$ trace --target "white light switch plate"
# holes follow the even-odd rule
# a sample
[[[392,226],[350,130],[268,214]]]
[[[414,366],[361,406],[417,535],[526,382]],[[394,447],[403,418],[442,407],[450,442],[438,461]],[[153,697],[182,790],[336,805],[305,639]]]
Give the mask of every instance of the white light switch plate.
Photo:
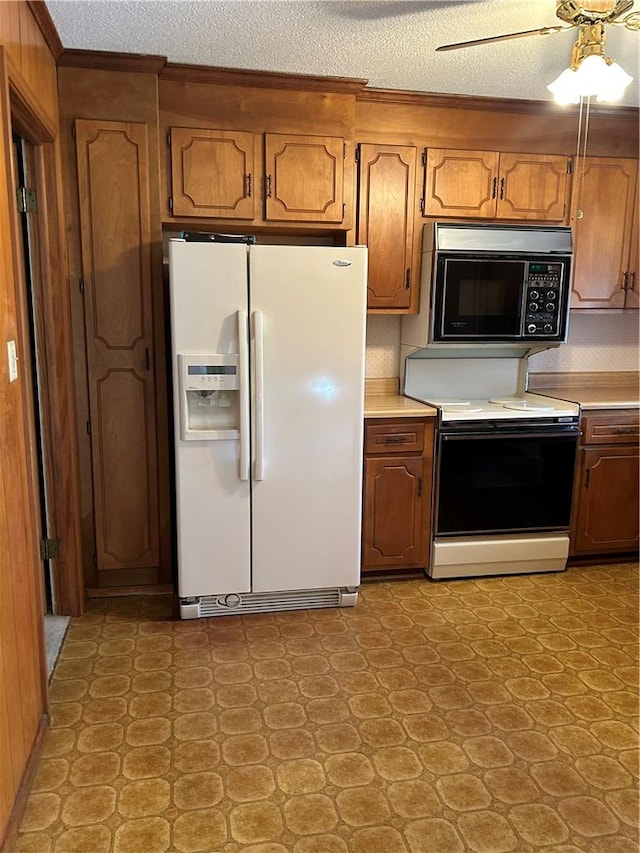
[[[16,349],[16,344],[15,340],[7,341],[7,352],[9,375],[9,382],[15,382],[18,378],[18,359]]]

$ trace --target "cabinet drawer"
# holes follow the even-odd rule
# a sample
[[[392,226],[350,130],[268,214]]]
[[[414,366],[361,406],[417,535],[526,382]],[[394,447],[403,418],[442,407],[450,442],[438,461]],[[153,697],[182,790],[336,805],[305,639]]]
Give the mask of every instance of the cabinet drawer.
[[[410,421],[394,424],[367,424],[365,435],[365,454],[382,454],[416,452],[422,452],[424,448],[425,424]]]
[[[582,440],[582,445],[603,444],[633,444],[637,442],[640,436],[640,411],[627,409],[617,411],[611,410],[604,412],[588,412],[583,415],[582,422],[583,435]]]

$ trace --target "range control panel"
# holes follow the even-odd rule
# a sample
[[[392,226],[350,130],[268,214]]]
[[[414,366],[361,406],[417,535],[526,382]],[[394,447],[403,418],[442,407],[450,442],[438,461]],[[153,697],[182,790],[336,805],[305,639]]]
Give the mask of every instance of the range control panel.
[[[563,275],[563,263],[529,263],[528,274],[525,284],[525,292],[524,333],[527,337],[540,335],[545,337],[558,334],[561,315],[561,287]]]

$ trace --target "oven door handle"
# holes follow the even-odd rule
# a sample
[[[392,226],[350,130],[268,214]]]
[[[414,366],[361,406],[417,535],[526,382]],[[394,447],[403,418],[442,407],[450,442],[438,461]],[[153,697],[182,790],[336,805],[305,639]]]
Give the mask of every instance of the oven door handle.
[[[536,438],[555,438],[564,437],[577,439],[580,434],[579,428],[571,428],[564,430],[555,430],[547,432],[544,428],[538,431],[518,432],[492,432],[488,433],[476,432],[447,433],[441,432],[440,437],[442,441],[447,441],[466,440],[470,438],[476,438],[484,440],[489,439]]]

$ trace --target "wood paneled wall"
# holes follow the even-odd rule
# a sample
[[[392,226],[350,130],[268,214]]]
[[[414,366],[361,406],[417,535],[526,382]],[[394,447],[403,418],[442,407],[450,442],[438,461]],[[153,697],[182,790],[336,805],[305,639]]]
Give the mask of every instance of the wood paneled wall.
[[[73,389],[70,370],[71,360],[69,303],[67,294],[66,253],[60,196],[61,171],[57,139],[58,113],[56,58],[60,51],[50,45],[51,30],[44,35],[40,22],[49,16],[39,3],[33,2],[0,2],[0,246],[0,517],[0,847],[8,843],[24,802],[46,724],[47,698],[46,657],[44,646],[44,620],[43,569],[39,551],[40,522],[30,508],[38,501],[29,472],[30,448],[35,445],[35,430],[27,378],[29,374],[29,344],[21,333],[20,316],[27,296],[19,273],[21,248],[16,220],[14,182],[11,159],[11,136],[14,128],[34,145],[37,181],[42,211],[37,218],[41,237],[38,261],[46,295],[42,305],[49,334],[42,357],[46,359],[51,395],[51,434],[56,450],[54,473],[61,529],[57,531],[64,554],[65,570],[76,576],[79,567],[78,498]],[[19,360],[17,381],[9,382],[6,342],[16,340]],[[83,603],[77,582],[73,601],[65,584],[63,608],[67,612],[80,612]]]

